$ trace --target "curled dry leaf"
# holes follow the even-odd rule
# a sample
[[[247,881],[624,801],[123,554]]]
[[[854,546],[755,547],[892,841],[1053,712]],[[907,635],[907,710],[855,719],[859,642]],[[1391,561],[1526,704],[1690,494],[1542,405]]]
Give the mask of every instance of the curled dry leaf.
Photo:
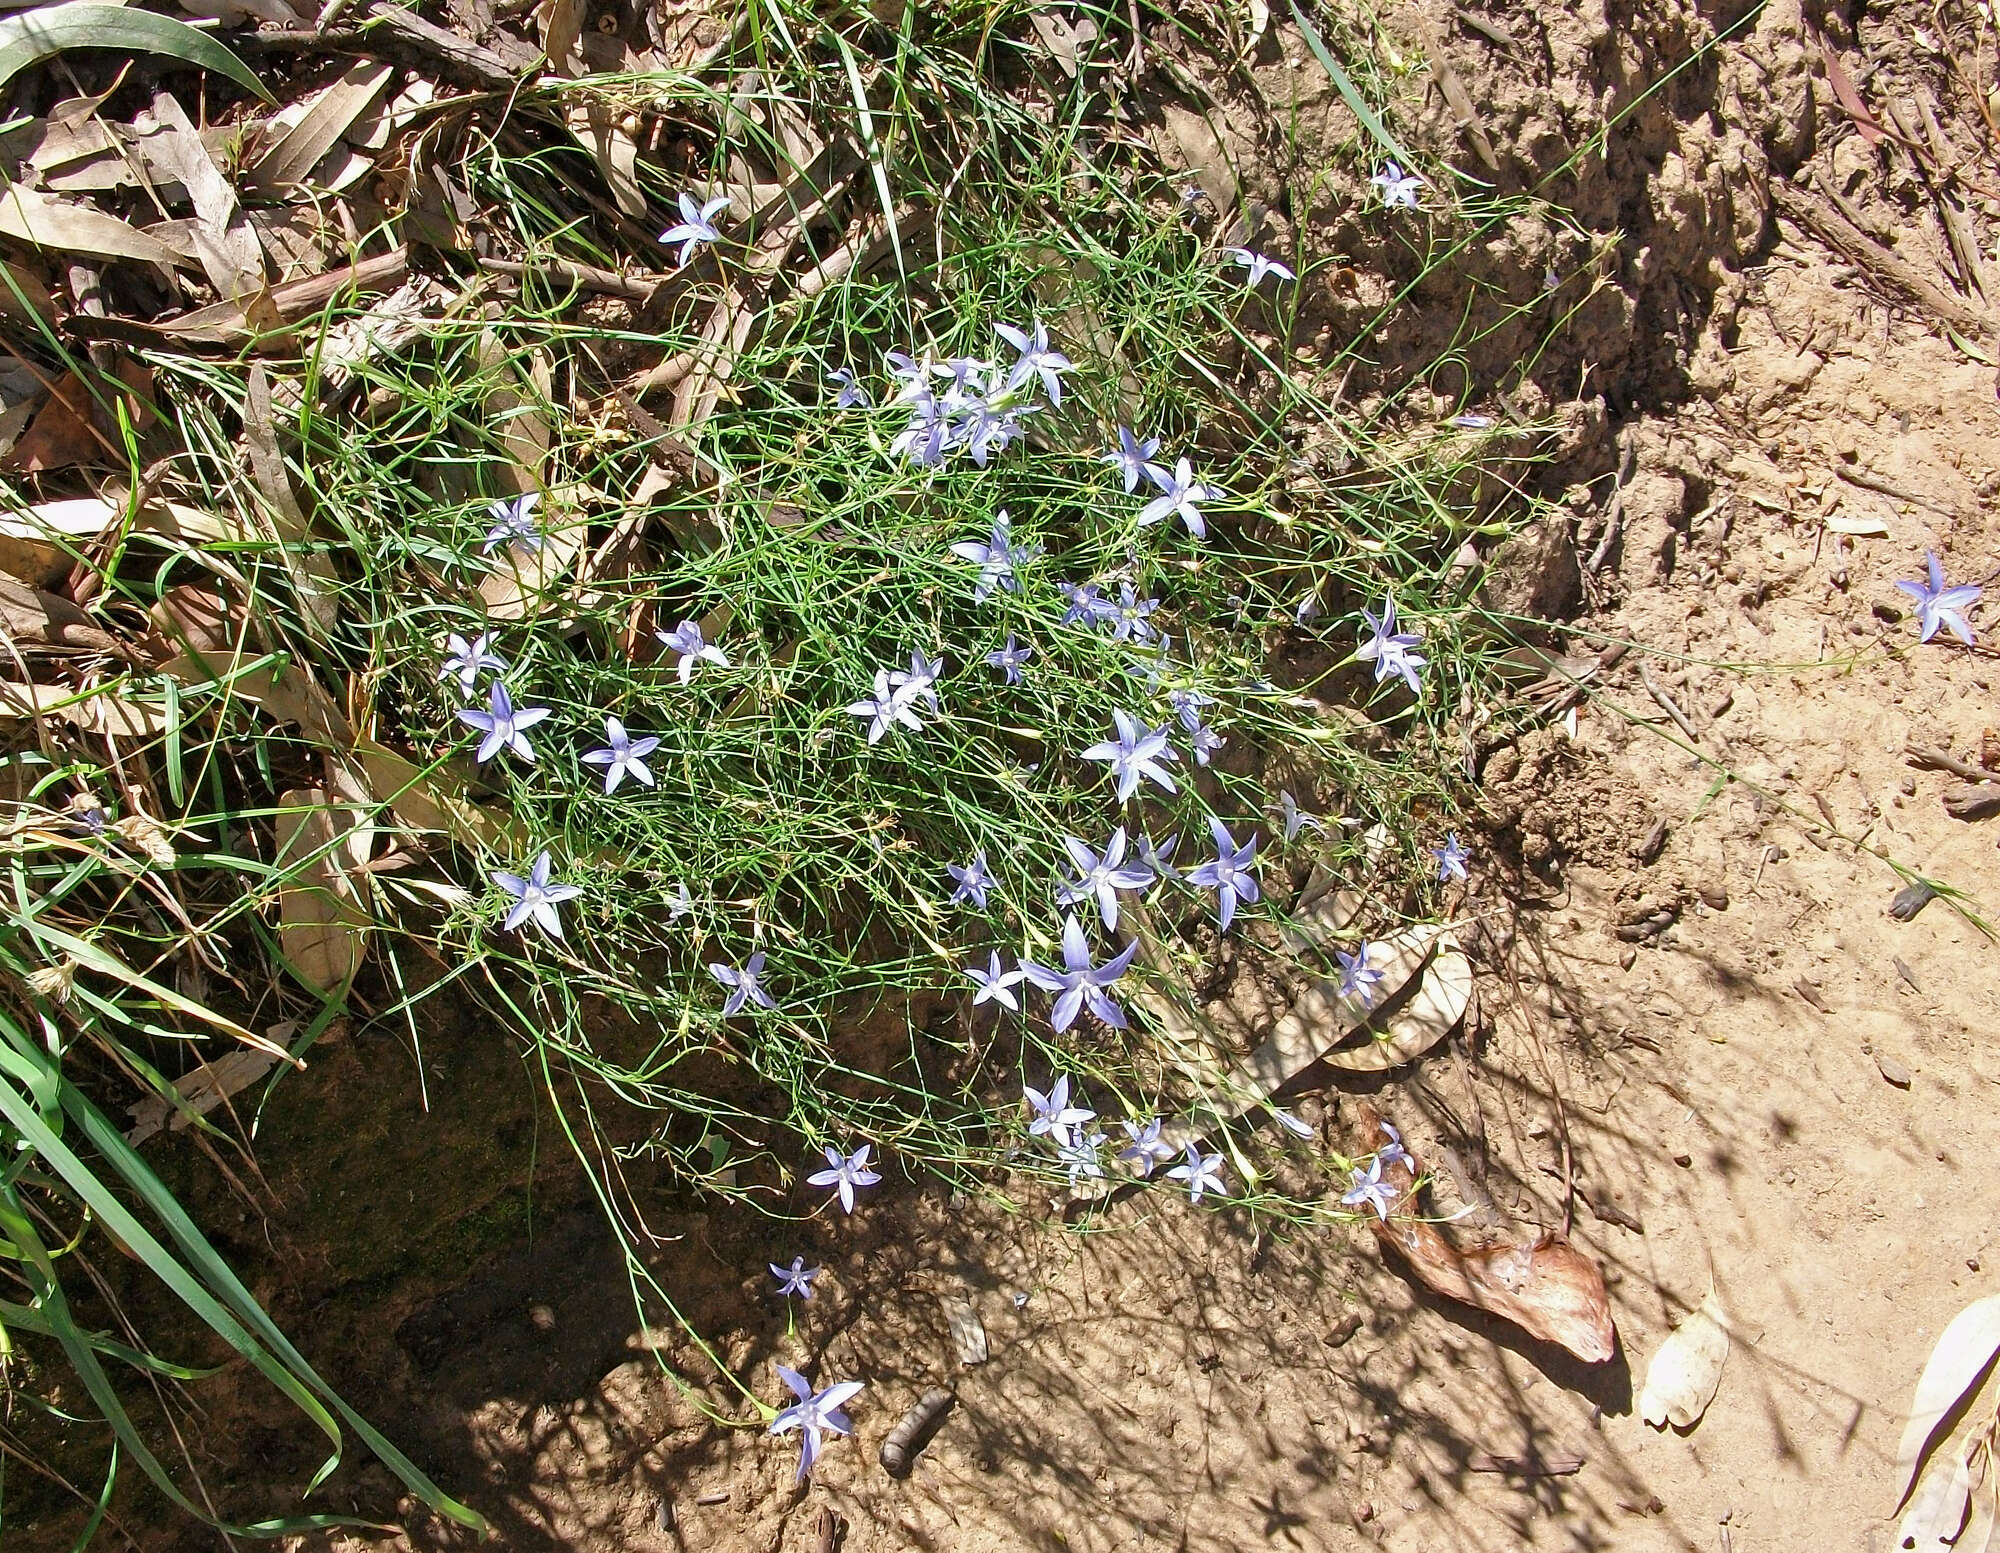
[[[1640,1401],[1640,1413],[1646,1422],[1657,1427],[1691,1428],[1704,1412],[1717,1390],[1728,1352],[1729,1341],[1721,1308],[1712,1289],[1699,1307],[1689,1313],[1662,1344],[1650,1363]]]
[[[160,1094],[151,1094],[127,1108],[135,1124],[127,1134],[127,1141],[137,1147],[164,1130],[183,1130],[192,1117],[206,1114],[227,1098],[267,1075],[276,1065],[276,1058],[266,1051],[238,1048],[202,1064],[173,1082],[181,1098],[177,1103]]]
[[[2000,1352],[2000,1294],[1975,1301],[1953,1319],[1937,1342],[1915,1389],[1908,1421],[1898,1450],[1898,1477],[1902,1484],[1898,1506],[1909,1498],[1926,1461],[1939,1442],[1946,1419],[1977,1391]]]
[[[129,740],[146,739],[164,734],[170,725],[165,707],[138,700],[125,685],[81,692],[64,686],[0,682],[0,718],[56,718],[83,732]]]
[[[58,198],[14,184],[0,192],[0,236],[50,254],[198,268],[191,255],[184,256],[168,243],[88,204]]]
[[[1967,1521],[1973,1487],[1968,1460],[1961,1454],[1931,1472],[1906,1510],[1897,1528],[1896,1547],[1920,1553],[1948,1553],[1956,1547]]]
[[[332,805],[323,789],[292,789],[279,796],[274,864],[291,878],[279,891],[280,943],[285,958],[296,975],[311,988],[329,996],[339,994],[350,982],[361,964],[369,920],[352,877],[345,870],[342,850],[356,817]]]
[[[1462,1246],[1441,1225],[1407,1215],[1417,1206],[1415,1184],[1421,1165],[1412,1151],[1409,1160],[1383,1166],[1383,1179],[1395,1185],[1399,1195],[1388,1220],[1375,1219],[1371,1226],[1385,1246],[1391,1247],[1427,1287],[1452,1299],[1505,1318],[1539,1340],[1556,1344],[1588,1363],[1602,1363],[1614,1356],[1616,1337],[1602,1275],[1597,1265],[1558,1236],[1546,1232],[1529,1243]],[[1380,1113],[1363,1101],[1356,1111],[1364,1149],[1371,1151],[1382,1138]]]

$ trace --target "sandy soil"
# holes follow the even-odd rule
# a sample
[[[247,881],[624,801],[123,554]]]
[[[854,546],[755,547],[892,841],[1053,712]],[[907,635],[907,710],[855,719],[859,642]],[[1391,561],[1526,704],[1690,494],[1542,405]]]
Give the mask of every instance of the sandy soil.
[[[831,1446],[810,1486],[793,1487],[791,1445],[712,1428],[662,1377],[631,1313],[606,1239],[580,1211],[452,1289],[389,1281],[369,1320],[330,1310],[322,1337],[367,1360],[359,1401],[494,1519],[504,1549],[1243,1549],[1883,1549],[1893,1545],[1891,1459],[1910,1387],[1944,1321],[1993,1285],[2000,1238],[2000,983],[1992,944],[1944,899],[1898,922],[1889,857],[2000,907],[2000,823],[1950,819],[1941,796],[1960,779],[1907,763],[1906,742],[1973,760],[1999,715],[1991,654],[1917,643],[1894,579],[1919,576],[1932,549],[1955,581],[1994,577],[2000,430],[1993,369],[1773,209],[1773,186],[1823,178],[1942,286],[1956,284],[1946,237],[1894,143],[1868,144],[1835,102],[1812,27],[1872,93],[1931,94],[1957,151],[1999,178],[1952,79],[1909,38],[1916,12],[1850,24],[1779,0],[1656,91],[1647,90],[1739,18],[1720,7],[1599,4],[1554,17],[1392,6],[1383,27],[1454,65],[1513,188],[1547,175],[1602,115],[1625,113],[1605,152],[1548,188],[1575,221],[1525,222],[1470,263],[1524,306],[1549,267],[1595,279],[1530,379],[1506,374],[1552,321],[1530,309],[1486,341],[1470,387],[1533,408],[1583,400],[1550,493],[1574,492],[1561,524],[1512,555],[1501,589],[1583,596],[1574,651],[1598,634],[1642,647],[1602,676],[1578,716],[1484,753],[1482,863],[1460,913],[1480,968],[1478,1012],[1462,1036],[1386,1082],[1316,1092],[1300,1108],[1338,1139],[1364,1089],[1431,1159],[1448,1147],[1505,1220],[1568,1229],[1606,1268],[1621,1348],[1592,1367],[1424,1293],[1382,1262],[1372,1237],[1292,1233],[1153,1197],[1122,1203],[1088,1236],[1031,1203],[1019,1214],[922,1190],[808,1234],[696,1214],[665,1222],[677,1297],[734,1362],[768,1378],[771,1357],[867,1380],[854,1441]],[[1298,143],[1271,137],[1241,82],[1244,141],[1202,148],[1168,115],[1152,131],[1220,189],[1259,199],[1330,252],[1357,252],[1365,234],[1316,173],[1351,123],[1293,33],[1277,25],[1250,72],[1264,103],[1302,105]],[[1654,1432],[1633,1401],[1658,1342],[1713,1287],[1734,1336],[1718,1396],[1693,1430]],[[959,1403],[907,1481],[885,1476],[874,1453],[909,1402],[931,1384],[955,1386]],[[800,1249],[830,1269],[795,1332],[752,1270]],[[988,1331],[989,1361],[962,1369],[947,1338],[942,1298],[969,1299]],[[380,1514],[393,1499],[379,1470],[343,1477],[334,1497]],[[1388,367],[1436,348],[1419,311],[1382,349]],[[1330,294],[1305,327],[1345,327],[1365,314],[1367,282],[1353,298]],[[1441,93],[1421,109],[1431,144],[1463,144]],[[341,1190],[263,1161],[292,1202]],[[1616,512],[1600,573],[1578,580]],[[1991,253],[1990,203],[1967,206]]]

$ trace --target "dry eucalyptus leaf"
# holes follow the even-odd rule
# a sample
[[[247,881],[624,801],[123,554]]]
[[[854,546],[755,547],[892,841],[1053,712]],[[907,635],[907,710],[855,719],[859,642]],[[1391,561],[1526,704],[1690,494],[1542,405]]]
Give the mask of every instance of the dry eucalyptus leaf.
[[[353,816],[332,806],[323,789],[292,789],[279,796],[274,864],[292,874],[279,893],[280,941],[284,957],[301,980],[323,994],[336,995],[349,984],[361,965],[369,919],[354,882],[342,865],[341,851],[345,832],[353,826]]]
[[[151,1094],[127,1108],[135,1124],[126,1136],[129,1143],[137,1147],[164,1130],[183,1130],[189,1123],[189,1112],[204,1116],[226,1099],[267,1075],[276,1065],[276,1058],[267,1052],[240,1047],[202,1064],[173,1082],[183,1101],[178,1107],[162,1095]]]
[[[222,298],[247,302],[265,289],[264,256],[255,232],[242,215],[234,190],[176,98],[164,89],[155,92],[153,104],[154,132],[150,137],[149,155],[156,165],[167,167],[186,192],[196,214],[195,251],[212,286]]]
[[[1329,1051],[1324,1059],[1328,1066],[1350,1072],[1383,1072],[1405,1065],[1446,1038],[1463,1018],[1470,1003],[1473,986],[1472,966],[1464,954],[1441,947],[1423,970],[1419,988],[1403,1006],[1383,1021],[1374,1044],[1351,1051]]]
[[[1907,1424],[1898,1450],[1898,1476],[1903,1485],[1897,1505],[1908,1499],[1924,1463],[1937,1443],[1944,1420],[1976,1387],[2000,1352],[2000,1294],[1977,1300],[1956,1315],[1937,1342],[1916,1387]]]
[[[571,133],[592,154],[621,213],[629,217],[643,216],[650,206],[636,176],[637,146],[619,125],[619,111],[611,104],[595,100],[570,108],[568,116]]]
[[[0,682],[0,717],[56,718],[84,732],[133,740],[154,737],[166,732],[169,724],[164,707],[136,701],[123,689],[79,693],[66,687]]]
[[[81,257],[196,267],[191,256],[184,256],[159,238],[136,229],[127,222],[84,203],[59,199],[15,183],[0,192],[0,236],[64,258]]]
[[[1616,1336],[1602,1274],[1596,1264],[1554,1233],[1544,1233],[1527,1243],[1461,1244],[1442,1226],[1418,1215],[1416,1184],[1422,1165],[1405,1141],[1405,1158],[1385,1165],[1382,1174],[1399,1192],[1389,1217],[1370,1221],[1379,1240],[1399,1254],[1419,1280],[1438,1293],[1509,1320],[1540,1340],[1556,1343],[1587,1363],[1607,1362],[1616,1353]],[[1356,1107],[1360,1150],[1372,1151],[1383,1139],[1381,1114],[1364,1101]]]
[[[383,746],[363,738],[352,751],[368,789],[377,801],[387,803],[401,822],[413,830],[448,835],[470,849],[506,852],[517,850],[521,840],[510,816],[496,815],[464,798],[461,785],[446,774],[442,780]]]
[[[286,191],[304,181],[350,127],[368,111],[396,73],[392,65],[360,60],[316,97],[299,117],[249,170],[245,180],[248,188],[267,193]]]
[[[55,500],[0,513],[0,570],[31,582],[50,580],[68,571],[80,546],[116,529],[126,519],[126,502],[108,497],[85,497]],[[154,500],[133,518],[131,531],[154,534],[195,546],[250,538],[236,521],[178,503]]]
[[[1699,1307],[1689,1313],[1662,1344],[1650,1363],[1640,1401],[1640,1416],[1656,1427],[1690,1428],[1699,1420],[1718,1388],[1730,1344],[1720,1308],[1712,1289]]]
[[[1896,1536],[1896,1547],[1920,1553],[1951,1553],[1967,1520],[1972,1486],[1966,1460],[1961,1455],[1931,1471],[1901,1519]]]
[[[90,616],[67,598],[33,587],[14,578],[0,575],[0,622],[9,640],[17,646],[37,645],[82,648],[113,653],[118,644],[97,626]]]

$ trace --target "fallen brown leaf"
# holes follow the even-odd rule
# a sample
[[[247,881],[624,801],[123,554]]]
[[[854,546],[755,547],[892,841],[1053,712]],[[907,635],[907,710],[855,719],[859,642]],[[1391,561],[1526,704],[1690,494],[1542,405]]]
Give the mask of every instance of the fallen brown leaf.
[[[334,807],[323,789],[293,789],[280,796],[275,820],[276,840],[274,867],[295,871],[279,893],[280,945],[289,967],[309,987],[331,997],[345,989],[361,965],[369,920],[354,882],[343,865],[342,844],[358,818],[352,812]]]
[[[1543,1233],[1527,1244],[1459,1245],[1443,1226],[1410,1215],[1418,1210],[1416,1181],[1422,1165],[1411,1150],[1408,1159],[1383,1166],[1383,1179],[1394,1185],[1399,1193],[1389,1218],[1370,1222],[1382,1244],[1393,1249],[1422,1283],[1436,1292],[1508,1320],[1539,1340],[1554,1343],[1588,1363],[1604,1363],[1614,1355],[1616,1337],[1602,1275],[1596,1264],[1553,1233]],[[1356,1109],[1361,1151],[1371,1152],[1382,1139],[1380,1112],[1364,1101]]]

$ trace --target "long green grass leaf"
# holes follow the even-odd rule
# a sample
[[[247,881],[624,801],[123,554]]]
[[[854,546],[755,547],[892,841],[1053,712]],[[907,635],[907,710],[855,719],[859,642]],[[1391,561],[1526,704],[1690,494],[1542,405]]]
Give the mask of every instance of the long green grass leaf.
[[[225,76],[266,101],[274,100],[265,85],[234,52],[206,33],[180,20],[137,9],[82,1],[45,7],[0,22],[0,86],[23,70],[72,48],[91,47],[170,57]]]
[[[1314,28],[1297,0],[1291,0],[1292,13],[1310,49],[1328,75],[1335,87],[1362,125],[1387,152],[1407,168],[1414,160],[1384,125],[1365,100],[1349,75],[1334,57],[1318,31]]]

